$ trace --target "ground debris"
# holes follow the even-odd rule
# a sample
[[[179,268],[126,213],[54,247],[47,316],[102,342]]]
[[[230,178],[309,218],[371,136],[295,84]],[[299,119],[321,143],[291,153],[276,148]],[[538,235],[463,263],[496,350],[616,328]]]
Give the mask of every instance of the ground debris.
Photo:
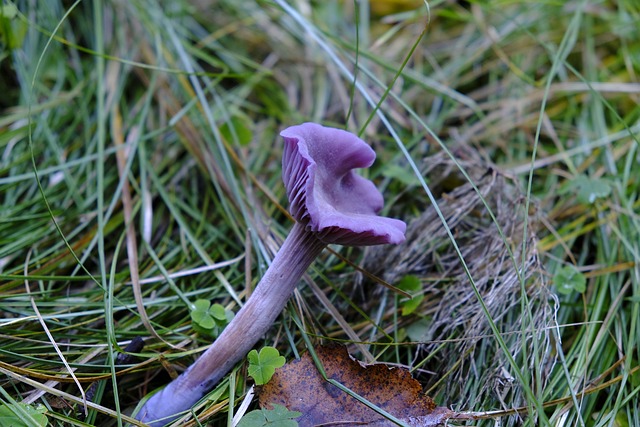
[[[472,185],[446,153],[441,152],[425,159],[422,169],[437,200],[438,206],[450,228],[484,303],[513,354],[522,354],[523,341],[526,341],[528,359],[517,361],[533,368],[533,363],[543,361],[546,372],[553,366],[550,335],[553,324],[554,296],[550,291],[538,257],[536,231],[539,227],[539,212],[531,208],[525,213],[525,199],[517,182],[483,159],[472,148],[457,148],[453,154],[472,180]],[[420,278],[425,298],[415,313],[428,323],[415,354],[416,364],[428,353],[437,352],[423,368],[436,374],[419,379],[429,385],[438,381],[445,371],[450,375],[444,397],[465,406],[473,404],[464,392],[465,379],[470,375],[481,377],[477,382],[486,386],[475,397],[488,393],[501,404],[508,393],[512,394],[511,405],[526,402],[520,390],[513,387],[513,375],[503,353],[497,346],[485,314],[434,206],[428,204],[421,215],[408,222],[406,243],[390,248],[368,248],[363,268],[393,285],[408,274]],[[530,315],[521,311],[524,296]],[[380,300],[369,296],[363,302]],[[377,292],[387,292],[381,287],[376,287]],[[442,348],[442,340],[451,340]],[[536,341],[537,354],[532,345]]]

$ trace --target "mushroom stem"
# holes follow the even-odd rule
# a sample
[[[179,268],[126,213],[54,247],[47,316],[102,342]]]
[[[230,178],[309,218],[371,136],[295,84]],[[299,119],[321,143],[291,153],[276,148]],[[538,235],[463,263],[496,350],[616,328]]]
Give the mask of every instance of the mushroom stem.
[[[244,357],[273,324],[280,313],[308,267],[327,245],[306,229],[304,225],[296,223],[249,299],[209,349],[199,357],[197,361],[161,391],[155,394],[147,401],[138,414],[138,419],[156,427],[164,426],[177,418],[179,413],[188,410],[220,381],[234,365]]]

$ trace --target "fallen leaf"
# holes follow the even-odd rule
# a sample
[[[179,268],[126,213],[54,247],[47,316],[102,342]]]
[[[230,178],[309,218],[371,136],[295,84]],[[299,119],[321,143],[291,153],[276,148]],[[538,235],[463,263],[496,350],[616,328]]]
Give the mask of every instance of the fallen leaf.
[[[335,380],[384,411],[412,426],[421,427],[429,427],[441,425],[456,413],[444,407],[437,407],[434,401],[423,393],[420,383],[405,369],[379,364],[366,365],[352,358],[343,347],[317,347],[315,351],[323,366],[328,378]],[[264,408],[271,408],[275,405],[281,405],[292,411],[297,411],[303,414],[296,420],[300,427],[313,426],[322,424],[341,425],[360,425],[382,427],[397,425],[336,386],[324,380],[310,355],[306,353],[301,359],[292,361],[277,370],[269,382],[260,388],[258,393],[260,406]]]

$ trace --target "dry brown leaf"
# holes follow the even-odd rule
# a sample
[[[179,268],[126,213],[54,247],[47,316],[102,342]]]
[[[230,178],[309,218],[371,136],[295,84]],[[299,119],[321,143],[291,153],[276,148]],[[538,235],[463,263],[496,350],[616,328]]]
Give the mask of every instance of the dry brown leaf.
[[[351,357],[344,347],[317,347],[315,351],[321,361],[328,378],[334,379],[373,404],[401,420],[412,426],[427,427],[441,425],[456,413],[444,407],[437,407],[434,401],[422,393],[422,387],[407,370],[382,364],[365,365]],[[301,359],[292,361],[278,369],[270,381],[259,390],[259,402],[261,407],[270,409],[274,403],[284,406],[290,410],[302,412],[302,416],[296,419],[301,427],[332,423],[331,426],[360,425],[383,427],[396,425],[334,385],[324,380],[318,370],[311,356],[307,352]]]

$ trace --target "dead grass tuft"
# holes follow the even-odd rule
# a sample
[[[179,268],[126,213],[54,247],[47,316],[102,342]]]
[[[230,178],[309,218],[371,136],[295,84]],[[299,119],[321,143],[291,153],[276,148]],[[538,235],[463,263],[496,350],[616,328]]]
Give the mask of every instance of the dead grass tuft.
[[[478,191],[464,177],[454,162],[443,151],[427,158],[423,164],[423,173],[438,198],[438,206],[452,231],[480,295],[515,359],[526,357],[530,372],[536,372],[541,359],[548,373],[554,362],[550,348],[550,328],[554,322],[554,297],[551,293],[536,250],[537,213],[525,215],[523,195],[515,181],[481,158],[476,151],[466,147],[456,150],[457,161],[467,172]],[[428,205],[422,214],[409,222],[406,243],[393,248],[372,248],[365,258],[364,268],[391,283],[396,283],[405,275],[416,275],[421,279],[426,297],[418,313],[429,321],[422,344],[416,348],[415,364],[419,365],[426,356],[431,360],[422,367],[437,374],[427,379],[428,384],[436,385],[446,376],[442,389],[449,403],[457,402],[463,407],[474,406],[470,399],[483,400],[487,397],[504,402],[507,393],[522,394],[517,388],[511,389],[513,377],[509,366],[492,333],[486,316],[458,257],[437,214],[436,207]],[[483,389],[470,393],[466,385],[471,375],[475,384],[483,384]],[[524,404],[526,398],[522,395],[509,404]],[[494,214],[497,224],[493,220],[482,199]],[[526,223],[527,232],[523,255],[523,238]]]

